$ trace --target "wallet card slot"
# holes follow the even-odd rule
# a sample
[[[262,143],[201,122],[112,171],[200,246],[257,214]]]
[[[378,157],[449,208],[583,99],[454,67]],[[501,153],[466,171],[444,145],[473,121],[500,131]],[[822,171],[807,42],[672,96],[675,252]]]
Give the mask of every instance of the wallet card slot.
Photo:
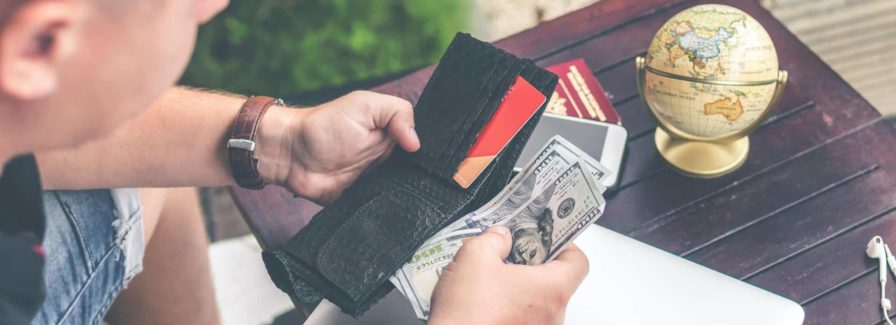
[[[504,53],[504,58],[494,66],[494,71],[488,74],[488,78],[484,86],[476,98],[476,108],[458,125],[469,126],[468,132],[455,134],[445,146],[446,150],[454,154],[462,154],[457,151],[459,146],[464,140],[467,134],[472,133],[478,134],[482,127],[477,127],[476,122],[480,120],[483,114],[488,114],[490,117],[496,111],[497,105],[492,109],[490,100],[497,94],[507,91],[501,87],[509,76],[515,77],[519,72],[520,68],[520,60],[508,53]],[[456,170],[456,166],[451,168],[452,161],[441,161],[445,164],[439,168],[453,169]],[[474,130],[477,132],[469,132]]]
[[[511,87],[517,78],[526,66],[526,61],[522,60],[516,59],[512,67],[507,70],[507,72],[498,83],[496,90],[491,93],[486,100],[486,105],[487,109],[481,111],[471,123],[469,126],[469,132],[457,135],[459,140],[450,150],[462,156],[456,163],[460,163],[469,151],[469,150],[475,142],[483,128],[489,121],[506,96],[507,92]],[[452,173],[457,170],[457,165],[452,165],[443,167],[452,170]]]

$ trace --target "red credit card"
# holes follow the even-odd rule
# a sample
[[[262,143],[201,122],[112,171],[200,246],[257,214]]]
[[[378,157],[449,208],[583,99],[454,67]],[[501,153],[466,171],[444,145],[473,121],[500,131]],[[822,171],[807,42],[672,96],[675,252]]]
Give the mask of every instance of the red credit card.
[[[582,58],[547,67],[546,69],[559,77],[558,84],[552,96],[546,109],[546,113],[576,117],[617,124],[622,124],[619,116],[603,89]]]
[[[538,109],[545,101],[546,97],[523,78],[518,76],[506,94],[491,118],[480,132],[474,143],[469,150],[467,156],[460,164],[453,178],[456,182],[464,188],[468,188],[482,172],[495,158],[518,132],[533,116]]]

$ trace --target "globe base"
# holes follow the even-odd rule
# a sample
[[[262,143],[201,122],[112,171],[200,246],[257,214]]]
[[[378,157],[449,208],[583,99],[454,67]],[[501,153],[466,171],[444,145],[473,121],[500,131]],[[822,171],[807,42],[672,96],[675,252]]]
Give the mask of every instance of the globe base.
[[[717,178],[737,170],[746,160],[749,150],[749,138],[746,136],[730,142],[709,142],[685,140],[673,137],[659,127],[655,133],[655,141],[657,149],[666,162],[679,172],[687,176],[699,178]]]

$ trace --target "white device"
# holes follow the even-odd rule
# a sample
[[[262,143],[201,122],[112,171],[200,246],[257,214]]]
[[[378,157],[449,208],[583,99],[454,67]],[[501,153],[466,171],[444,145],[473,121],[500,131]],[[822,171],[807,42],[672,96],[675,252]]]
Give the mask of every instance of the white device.
[[[798,304],[759,288],[730,277],[641,242],[596,225],[591,225],[575,242],[586,254],[591,265],[590,272],[570,301],[566,313],[566,324],[582,324],[623,325],[654,324],[675,325],[727,324],[801,325],[805,314]],[[409,303],[401,294],[394,291],[358,320],[340,312],[339,308],[325,300],[311,314],[305,324],[424,324],[415,315]]]
[[[880,301],[882,312],[888,324],[893,325],[893,323],[889,318],[889,313],[892,308],[892,302],[885,296],[887,277],[887,263],[896,275],[896,258],[894,258],[888,247],[880,236],[874,236],[869,242],[866,247],[866,255],[871,258],[878,260],[879,266],[879,271],[878,269],[881,296]]]
[[[574,144],[594,158],[614,173],[603,182],[608,189],[614,187],[618,182],[627,136],[627,131],[619,125],[594,121],[586,119],[570,117],[552,114],[544,114],[530,137],[517,162],[517,170],[522,169],[539,151],[550,138],[556,135],[560,135]]]

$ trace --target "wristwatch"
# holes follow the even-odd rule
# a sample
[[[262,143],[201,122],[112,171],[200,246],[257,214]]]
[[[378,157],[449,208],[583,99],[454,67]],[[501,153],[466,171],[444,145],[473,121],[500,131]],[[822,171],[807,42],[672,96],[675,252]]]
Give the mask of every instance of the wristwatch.
[[[258,126],[262,117],[269,107],[275,104],[284,105],[282,100],[264,96],[253,96],[248,99],[241,108],[233,124],[226,144],[231,172],[235,180],[240,187],[248,189],[261,189],[267,184],[262,180],[257,168],[258,161],[254,156],[256,144],[255,140]]]

